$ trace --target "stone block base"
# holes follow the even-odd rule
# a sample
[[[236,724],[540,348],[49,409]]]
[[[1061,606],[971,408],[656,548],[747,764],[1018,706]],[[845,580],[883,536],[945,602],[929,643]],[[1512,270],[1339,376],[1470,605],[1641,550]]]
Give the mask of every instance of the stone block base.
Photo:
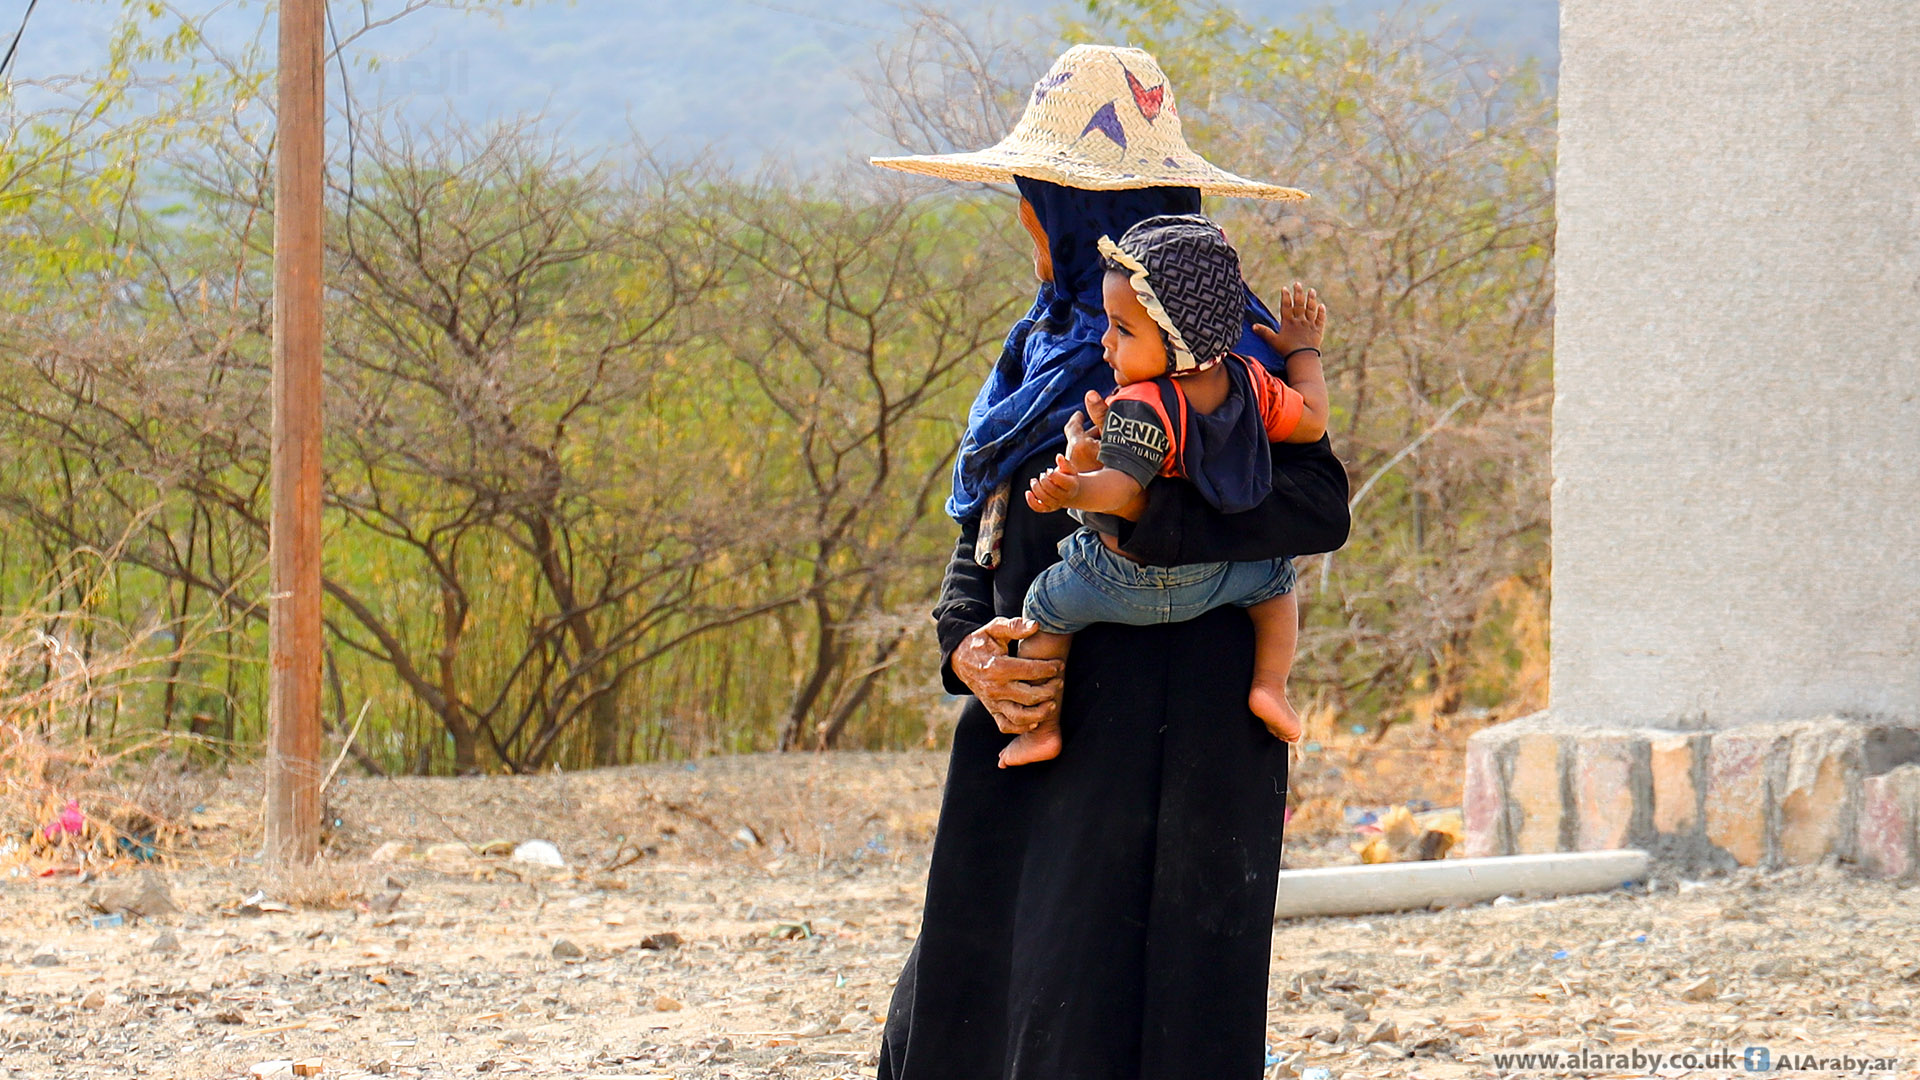
[[[1469,740],[1463,807],[1470,856],[1642,847],[1667,862],[1693,868],[1813,864],[1833,857],[1882,876],[1909,878],[1920,875],[1920,728],[1897,723],[1836,718],[1696,730],[1630,729],[1558,722],[1545,713],[1482,730]]]

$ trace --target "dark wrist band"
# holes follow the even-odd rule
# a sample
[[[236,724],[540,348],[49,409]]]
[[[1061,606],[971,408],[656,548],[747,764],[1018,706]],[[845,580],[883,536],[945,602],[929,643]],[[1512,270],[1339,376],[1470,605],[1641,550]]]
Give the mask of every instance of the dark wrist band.
[[[1321,355],[1321,351],[1316,347],[1304,347],[1284,353],[1281,358],[1283,363],[1290,361],[1291,357],[1300,353],[1309,351],[1313,352],[1317,355]]]

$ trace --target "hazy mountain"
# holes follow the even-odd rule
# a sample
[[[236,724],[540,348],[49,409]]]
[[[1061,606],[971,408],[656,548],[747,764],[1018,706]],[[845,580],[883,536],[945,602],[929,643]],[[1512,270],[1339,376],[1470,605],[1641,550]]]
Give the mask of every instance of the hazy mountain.
[[[855,72],[874,67],[876,50],[912,20],[911,9],[891,0],[551,0],[491,17],[423,10],[362,40],[382,65],[353,75],[357,97],[397,101],[420,120],[450,111],[471,122],[540,109],[581,145],[602,146],[627,141],[627,117],[643,137],[683,150],[712,144],[745,163],[771,153],[823,162],[870,149],[877,140],[856,118],[864,103]],[[16,79],[80,70],[102,57],[116,4],[58,0],[39,6],[16,64]],[[1447,0],[1437,5],[1439,19],[1466,21],[1488,43],[1553,65],[1557,60],[1557,0]],[[1360,22],[1401,6],[1398,0],[1349,0],[1331,5],[1306,0],[1241,0],[1237,7],[1255,18],[1283,21],[1328,8],[1344,21]],[[1004,26],[1029,20],[1038,35],[1060,7],[1056,0],[1003,0],[995,6]],[[255,32],[263,19],[261,6],[243,3],[223,10],[219,32],[239,39]],[[982,10],[980,4],[934,4],[967,13]]]

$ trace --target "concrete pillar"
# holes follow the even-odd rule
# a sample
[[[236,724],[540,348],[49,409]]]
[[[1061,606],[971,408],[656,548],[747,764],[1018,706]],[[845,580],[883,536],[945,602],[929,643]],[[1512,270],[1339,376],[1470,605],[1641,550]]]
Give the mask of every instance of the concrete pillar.
[[[1475,734],[1466,764],[1467,851],[1478,854],[1637,846],[1675,862],[1726,866],[1843,861],[1897,876],[1920,863],[1920,694],[1920,4],[1885,0],[1562,0],[1554,441],[1552,663],[1549,711]]]
[[[1708,727],[1842,715],[1920,719],[1920,31],[1920,4],[1882,0],[1562,0],[1554,444],[1551,714],[1572,724]]]

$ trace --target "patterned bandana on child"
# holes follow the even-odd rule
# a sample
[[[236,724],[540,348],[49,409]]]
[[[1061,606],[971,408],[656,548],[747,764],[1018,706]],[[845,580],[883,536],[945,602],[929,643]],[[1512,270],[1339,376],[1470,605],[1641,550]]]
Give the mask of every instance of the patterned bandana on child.
[[[1241,337],[1246,291],[1237,254],[1216,224],[1197,213],[1150,217],[1128,229],[1117,244],[1107,235],[1098,240],[1099,253],[1128,275],[1131,285],[1152,319],[1165,333],[1169,349],[1169,374],[1182,375],[1205,370],[1219,362]]]

